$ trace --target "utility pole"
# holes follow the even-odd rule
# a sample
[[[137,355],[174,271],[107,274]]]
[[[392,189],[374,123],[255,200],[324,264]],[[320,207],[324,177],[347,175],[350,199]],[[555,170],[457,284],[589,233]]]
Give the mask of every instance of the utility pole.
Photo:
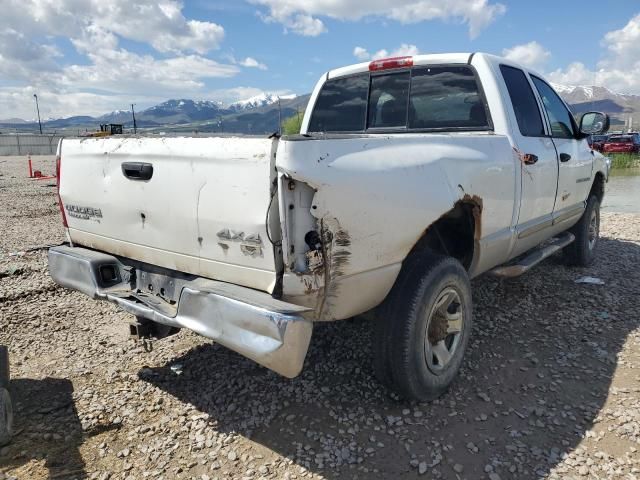
[[[137,134],[137,126],[135,116],[134,105],[132,102],[131,107],[133,120],[134,134]]]
[[[32,95],[34,96],[37,110],[38,121],[39,125],[39,129],[41,136],[42,134],[42,127],[39,110],[38,99],[37,95],[36,94]]]

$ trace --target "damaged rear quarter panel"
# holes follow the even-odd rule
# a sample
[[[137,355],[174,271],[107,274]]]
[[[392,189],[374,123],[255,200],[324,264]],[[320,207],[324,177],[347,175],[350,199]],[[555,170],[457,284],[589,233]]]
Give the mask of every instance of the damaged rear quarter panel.
[[[509,151],[509,143],[506,137],[481,133],[356,135],[337,138],[323,137],[309,138],[299,137],[283,138],[278,147],[276,167],[284,175],[307,184],[315,190],[310,214],[317,219],[317,227],[322,230],[325,262],[322,277],[324,284],[316,311],[321,320],[345,318],[366,311],[382,301],[392,286],[399,271],[401,263],[428,226],[453,207],[456,202],[468,198],[481,198],[481,237],[492,235],[509,223],[513,213],[515,166],[510,155],[500,161],[500,152]],[[289,294],[285,277],[284,295]]]

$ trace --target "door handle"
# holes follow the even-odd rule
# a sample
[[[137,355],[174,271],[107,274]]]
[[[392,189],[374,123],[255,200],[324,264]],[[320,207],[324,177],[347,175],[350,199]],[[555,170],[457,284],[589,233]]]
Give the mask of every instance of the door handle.
[[[560,153],[559,157],[561,162],[566,162],[570,160],[572,156],[566,153]]]
[[[524,164],[528,165],[532,165],[538,162],[538,156],[534,154],[524,154],[523,160],[524,158]]]
[[[121,164],[122,172],[125,177],[132,180],[141,181],[145,181],[151,179],[153,175],[153,165],[149,163],[139,162],[126,162]]]

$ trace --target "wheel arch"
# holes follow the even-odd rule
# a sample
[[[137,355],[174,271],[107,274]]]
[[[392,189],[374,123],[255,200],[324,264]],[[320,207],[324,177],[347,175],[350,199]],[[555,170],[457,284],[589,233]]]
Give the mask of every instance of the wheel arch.
[[[407,256],[409,258],[418,252],[429,250],[439,254],[450,256],[457,259],[469,272],[478,253],[479,240],[481,236],[483,203],[481,198],[477,196],[466,195],[455,203],[453,207],[428,226],[414,245]]]
[[[604,196],[605,186],[605,178],[604,174],[600,171],[595,174],[594,178],[591,189],[588,196],[595,195],[598,199],[601,204]]]

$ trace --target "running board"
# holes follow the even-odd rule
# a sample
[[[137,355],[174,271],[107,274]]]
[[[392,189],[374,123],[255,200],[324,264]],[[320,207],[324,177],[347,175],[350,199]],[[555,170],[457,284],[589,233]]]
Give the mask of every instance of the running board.
[[[521,275],[543,260],[571,243],[575,240],[575,236],[571,232],[566,232],[554,238],[543,246],[538,247],[525,255],[515,259],[515,263],[508,264],[496,267],[490,271],[490,274],[501,277],[516,277]]]

